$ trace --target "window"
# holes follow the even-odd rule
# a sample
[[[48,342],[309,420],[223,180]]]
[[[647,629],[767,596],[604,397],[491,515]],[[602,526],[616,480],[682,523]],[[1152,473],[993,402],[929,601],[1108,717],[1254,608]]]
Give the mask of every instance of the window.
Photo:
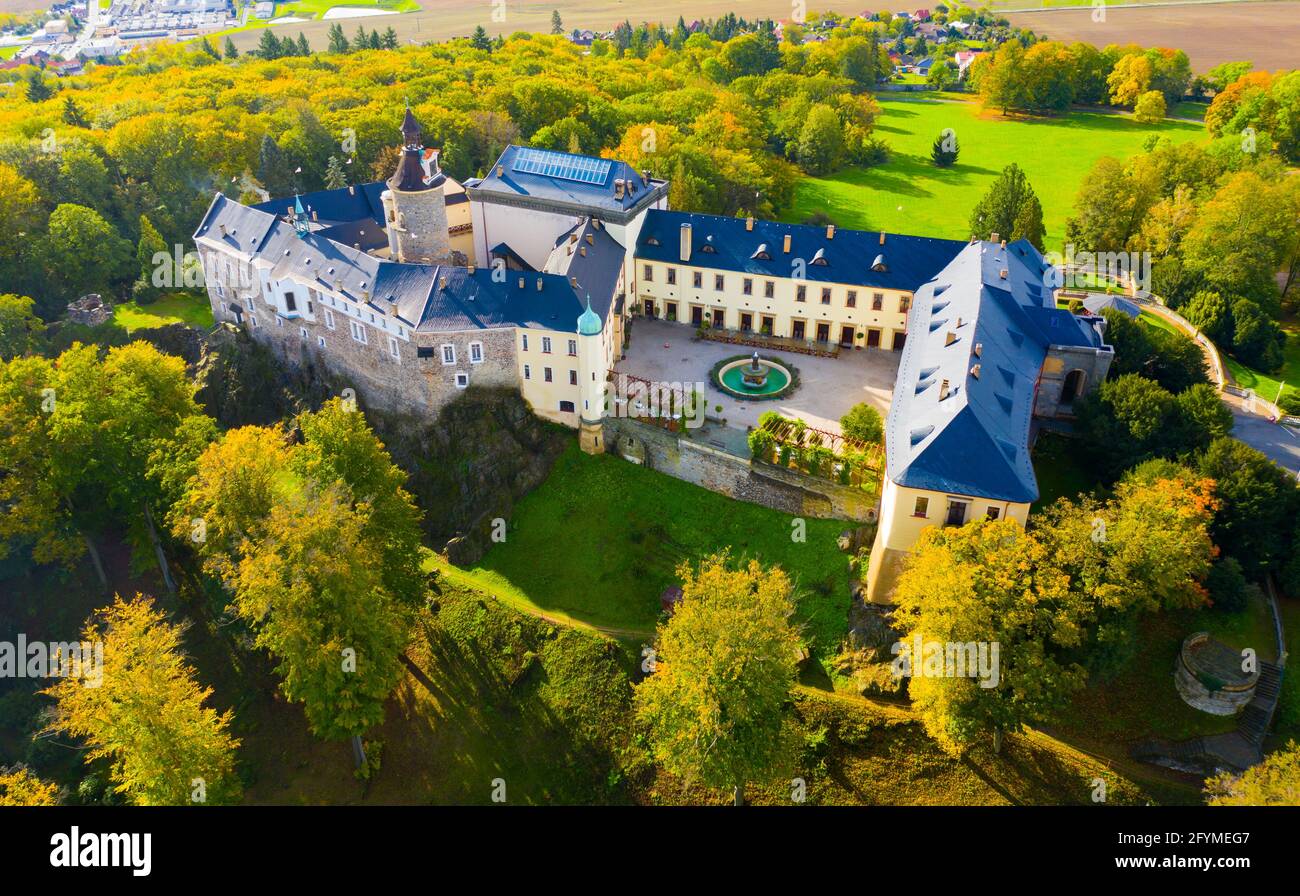
[[[250,314],[249,317],[250,328],[256,329],[257,325],[257,321],[254,315]]]
[[[294,312],[297,310],[295,297],[293,292],[289,291],[284,294],[286,307],[289,312]]]
[[[667,283],[670,285],[676,285],[676,272],[675,268],[669,267],[666,269]]]
[[[452,365],[456,363],[456,355],[455,346],[451,344],[443,344],[441,347],[442,365]]]
[[[304,328],[300,328],[300,338],[306,341],[309,337],[308,331]]]
[[[949,526],[959,526],[964,524],[966,518],[967,502],[950,500],[948,504],[948,510],[945,524]]]
[[[542,353],[546,354],[550,354],[552,350],[552,346],[550,337],[542,337]]]
[[[806,285],[800,283],[796,288],[796,302],[806,302]]]
[[[332,311],[326,309],[324,312],[324,321],[328,329],[333,330],[336,328]]]
[[[388,348],[390,356],[395,360],[400,361],[400,348],[398,340],[394,337],[390,336],[388,338]]]
[[[831,289],[827,287],[823,287],[821,293],[821,304],[826,305],[831,304]]]
[[[914,517],[924,518],[928,517],[928,511],[929,497],[916,497],[913,514]]]
[[[553,382],[552,367],[544,367],[544,381],[548,383]]]
[[[220,312],[223,314],[227,313],[227,307],[225,302],[219,303]]]
[[[276,326],[280,328],[284,327],[284,319],[277,315],[276,318]]]
[[[576,357],[577,353],[577,340],[568,340],[568,355],[571,356]]]
[[[522,350],[527,352],[528,348],[528,338],[527,334],[522,334]]]
[[[571,413],[575,412],[575,406],[573,401],[559,401],[559,408],[561,412],[566,412]]]
[[[525,380],[531,380],[531,372],[530,365],[525,364],[523,368],[523,375]]]
[[[351,338],[355,341],[364,344],[368,342],[367,332],[365,326],[355,321],[349,321]]]
[[[483,347],[481,342],[471,342],[469,345],[470,363],[475,364],[482,363],[484,358],[483,353]]]
[[[906,313],[909,311],[910,307],[911,296],[905,295],[899,299],[899,309],[900,313]]]
[[[702,272],[697,271],[692,273],[693,287],[698,289],[702,287]]]
[[[422,359],[431,359],[436,355],[432,346],[417,346],[417,358]]]
[[[318,340],[318,346],[322,349],[326,347],[326,342],[324,337],[318,337],[317,342]]]
[[[855,308],[857,299],[857,290],[848,290],[846,297],[846,307],[851,308]]]
[[[469,373],[458,372],[455,376],[455,384],[457,388],[466,388],[469,384]]]
[[[883,293],[877,293],[879,292],[873,294],[872,303],[872,310],[877,311],[882,310],[883,304]]]
[[[1000,508],[990,505],[987,509],[986,518],[991,521],[995,521],[999,519],[1000,512]]]
[[[764,290],[764,296],[769,299],[774,297],[774,281],[765,281]]]
[[[578,373],[576,370],[570,369],[569,374],[569,383],[574,386],[578,385]]]
[[[724,291],[724,276],[719,274],[715,274],[714,279],[714,287],[715,291]]]
[[[643,279],[647,281],[653,281],[653,267],[649,263],[644,266],[644,274]]]
[[[753,282],[751,278],[744,278],[742,284],[742,290],[744,295],[752,295]]]

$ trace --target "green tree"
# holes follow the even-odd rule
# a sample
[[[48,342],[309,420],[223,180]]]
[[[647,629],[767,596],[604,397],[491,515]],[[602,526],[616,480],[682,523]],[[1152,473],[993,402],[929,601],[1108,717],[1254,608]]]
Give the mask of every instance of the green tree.
[[[383,49],[396,50],[399,45],[398,37],[394,28],[390,26],[386,30],[382,36],[381,41],[381,45]]]
[[[66,94],[63,105],[62,118],[65,123],[73,127],[84,128],[89,128],[89,124],[72,96]]]
[[[879,443],[883,437],[883,424],[880,413],[867,403],[860,403],[853,406],[840,420],[841,431],[846,438],[869,444]]]
[[[335,21],[328,30],[328,50],[332,53],[348,53],[351,48],[340,24]]]
[[[743,803],[746,784],[771,778],[788,754],[785,707],[795,680],[799,636],[789,622],[794,609],[790,579],[778,568],[763,568],[756,560],[732,569],[725,554],[704,559],[695,571],[684,563],[677,571],[683,582],[683,599],[667,622],[657,629],[655,672],[637,687],[634,700],[638,721],[647,728],[652,755],[672,774],[714,788],[731,790],[736,805]]]
[[[235,59],[239,56],[239,52],[230,36],[227,35],[224,42],[223,54],[226,59],[231,60]]]
[[[1208,290],[1200,290],[1193,295],[1190,301],[1180,308],[1181,315],[1199,329],[1209,338],[1216,343],[1231,346],[1233,331],[1229,303],[1219,292]]]
[[[564,34],[564,30],[562,20],[558,10],[553,10],[551,14],[551,28],[550,33],[554,35]]]
[[[132,248],[95,209],[73,204],[60,204],[50,215],[47,234],[40,247],[50,291],[68,301],[90,292],[112,294],[132,276]]]
[[[817,104],[810,109],[799,135],[797,154],[799,164],[808,174],[816,176],[837,170],[843,162],[844,152],[843,130],[838,115],[829,105]]]
[[[54,90],[45,79],[43,73],[38,69],[32,68],[25,77],[25,94],[28,101],[34,104],[44,102],[54,95]]]
[[[1285,335],[1276,321],[1270,318],[1257,303],[1242,297],[1232,305],[1233,330],[1232,353],[1245,364],[1268,371],[1278,370],[1283,365]]]
[[[35,301],[29,297],[10,294],[0,294],[0,361],[5,361],[22,356],[34,351],[41,343],[45,327],[44,323],[34,312]]]
[[[337,156],[330,155],[324,180],[326,189],[340,189],[348,186],[348,180],[343,160]]]
[[[185,662],[183,626],[170,624],[149,598],[139,597],[130,602],[118,598],[85,627],[83,641],[103,645],[102,682],[93,688],[77,678],[63,678],[44,692],[55,700],[53,716],[47,730],[82,738],[90,746],[86,760],[109,759],[116,790],[138,805],[222,804],[237,801],[241,789],[233,768],[238,741],[229,734],[232,712],[219,713],[206,704],[213,690],[199,686],[194,669]]]
[[[1152,90],[1139,95],[1134,107],[1134,117],[1136,121],[1144,123],[1156,123],[1162,121],[1166,114],[1166,103],[1164,95],[1159,90]]]
[[[948,130],[936,137],[931,150],[931,160],[937,167],[948,168],[955,164],[958,159],[960,148],[955,133]]]
[[[213,59],[220,59],[221,55],[213,45],[208,37],[204,36],[199,43],[199,50]]]
[[[262,59],[269,60],[280,58],[286,54],[285,49],[278,37],[268,28],[263,30],[257,48],[254,52]],[[291,50],[294,44],[287,38]]]
[[[1005,168],[973,210],[970,219],[970,229],[978,238],[986,239],[995,233],[1008,240],[1025,239],[1042,251],[1045,234],[1042,216],[1042,207],[1027,178],[1017,164],[1013,163]]]
[[[470,40],[471,46],[475,49],[491,53],[493,48],[492,43],[483,26],[477,25]]]
[[[257,179],[271,196],[278,198],[294,194],[293,173],[277,142],[268,134],[263,136],[260,146]]]
[[[146,304],[155,301],[161,293],[160,288],[153,285],[153,274],[156,267],[154,259],[158,253],[167,254],[167,246],[161,235],[145,215],[140,215],[140,238],[137,245],[136,260],[138,276],[133,292],[133,296],[137,302]]]
[[[1215,439],[1201,457],[1198,466],[1201,474],[1215,480],[1215,494],[1221,503],[1212,528],[1214,539],[1227,554],[1237,559],[1248,577],[1255,579],[1279,568],[1288,558],[1288,536],[1293,528],[1292,522],[1300,508],[1300,500],[1293,476],[1272,462],[1258,450],[1227,436]]]

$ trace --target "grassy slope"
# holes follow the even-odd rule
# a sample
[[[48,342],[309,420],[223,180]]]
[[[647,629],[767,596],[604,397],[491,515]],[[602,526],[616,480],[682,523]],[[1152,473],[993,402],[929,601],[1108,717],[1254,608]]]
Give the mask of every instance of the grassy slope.
[[[471,581],[518,604],[560,617],[568,616],[593,625],[650,632],[659,617],[661,591],[677,582],[676,565],[727,547],[735,557],[751,557],[780,566],[795,576],[804,593],[798,613],[818,651],[834,650],[845,632],[849,600],[847,558],[838,550],[835,539],[847,524],[808,518],[806,542],[793,542],[791,516],[731,499],[607,455],[592,457],[580,453],[575,444],[560,458],[547,481],[517,504],[505,544],[496,545],[469,573]]]
[[[1058,118],[1010,118],[982,113],[977,103],[879,97],[883,112],[875,133],[891,144],[891,158],[884,166],[847,169],[823,178],[805,178],[799,182],[793,207],[783,217],[797,222],[820,210],[845,227],[960,239],[969,238],[968,215],[998,173],[1013,161],[1024,169],[1043,206],[1048,248],[1059,248],[1080,182],[1098,158],[1108,155],[1124,158],[1140,152],[1146,139],[1155,133],[1179,142],[1204,138],[1204,130],[1196,124],[1168,121],[1153,125],[1139,124],[1128,116],[1078,112]],[[954,128],[961,150],[959,162],[950,169],[938,169],[929,159],[931,145],[944,128]]]
[[[1287,339],[1284,351],[1284,365],[1277,373],[1268,374],[1249,368],[1224,353],[1225,364],[1238,384],[1244,388],[1252,389],[1261,397],[1273,401],[1279,397],[1279,388],[1286,383],[1285,393],[1293,392],[1300,388],[1300,324],[1293,322],[1283,324]]]
[[[178,322],[205,329],[211,327],[214,321],[211,308],[206,298],[183,293],[173,293],[147,305],[139,305],[134,302],[126,302],[114,306],[114,322],[128,333],[141,329],[156,328]]]

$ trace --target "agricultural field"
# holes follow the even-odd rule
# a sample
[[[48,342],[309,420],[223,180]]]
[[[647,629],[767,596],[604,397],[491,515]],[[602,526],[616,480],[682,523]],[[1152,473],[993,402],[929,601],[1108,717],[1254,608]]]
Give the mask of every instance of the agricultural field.
[[[841,226],[959,239],[969,238],[968,216],[1002,168],[1014,161],[1024,169],[1043,206],[1048,249],[1058,248],[1081,181],[1097,159],[1105,155],[1125,157],[1139,153],[1153,134],[1179,142],[1204,139],[1204,129],[1193,123],[1170,121],[1142,125],[1126,115],[1076,112],[1057,118],[1006,117],[983,110],[975,99],[880,97],[883,113],[875,132],[889,143],[892,155],[885,164],[869,168],[849,168],[823,178],[805,178],[798,184],[794,206],[783,215],[787,221],[801,221],[818,211],[826,213]],[[961,151],[957,164],[942,170],[930,161],[931,145],[945,128],[954,129]]]
[[[1029,28],[1051,39],[1067,42],[1081,40],[1099,46],[1134,43],[1146,46],[1162,46],[1182,49],[1188,54],[1194,72],[1203,72],[1223,62],[1249,60],[1259,70],[1271,70],[1294,67],[1300,38],[1300,4],[1291,0],[1272,2],[1236,2],[1107,6],[1104,21],[1094,22],[1092,4],[1081,0],[1047,0],[1054,6],[1075,6],[1079,8],[1004,13],[1014,25]],[[1043,4],[1037,0],[1005,0],[991,4],[1001,11],[1013,9],[1029,10]]]

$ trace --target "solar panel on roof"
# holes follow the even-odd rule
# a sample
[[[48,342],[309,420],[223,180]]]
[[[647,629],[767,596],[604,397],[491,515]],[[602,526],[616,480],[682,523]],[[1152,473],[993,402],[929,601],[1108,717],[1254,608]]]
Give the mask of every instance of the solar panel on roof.
[[[612,165],[611,160],[569,155],[551,151],[526,148],[517,151],[512,167],[514,171],[521,173],[534,174],[588,184],[604,184]]]

